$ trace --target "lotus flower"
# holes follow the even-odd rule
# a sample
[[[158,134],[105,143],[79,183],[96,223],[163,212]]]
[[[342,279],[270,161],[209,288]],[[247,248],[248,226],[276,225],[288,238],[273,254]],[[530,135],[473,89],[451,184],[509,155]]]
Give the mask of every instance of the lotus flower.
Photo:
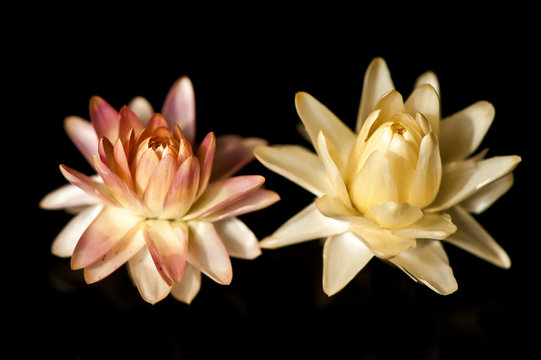
[[[266,166],[316,195],[316,200],[259,243],[264,248],[276,248],[318,238],[325,238],[323,253],[323,289],[329,296],[341,291],[374,256],[394,264],[413,278],[440,294],[451,294],[458,287],[441,241],[449,242],[506,269],[511,264],[506,253],[469,213],[482,211],[509,189],[513,180],[511,172],[520,161],[519,156],[503,156],[484,159],[485,152],[469,157],[476,150],[494,117],[494,109],[489,102],[480,101],[440,121],[439,85],[435,74],[428,72],[419,77],[413,92],[405,101],[395,89],[385,61],[376,57],[366,71],[355,133],[328,109],[309,94],[301,92],[295,98],[297,111],[316,152],[294,145],[259,146],[255,150],[256,157]]]
[[[244,139],[230,135],[216,139],[212,132],[206,135],[196,152],[193,147],[195,132],[195,107],[192,84],[188,78],[182,77],[171,89],[164,103],[161,114],[154,114],[151,105],[143,98],[137,98],[118,112],[101,97],[93,97],[90,102],[90,122],[77,117],[68,117],[65,122],[67,133],[96,170],[98,175],[90,177],[64,165],[60,165],[61,172],[71,184],[52,192],[42,200],[41,207],[50,209],[67,208],[78,212],[57,237],[52,246],[52,252],[58,256],[71,257],[71,268],[84,270],[84,277],[87,283],[99,281],[127,262],[132,277],[142,297],[151,304],[160,301],[170,293],[179,300],[190,303],[200,289],[202,272],[220,284],[229,284],[232,279],[232,268],[229,255],[252,260],[261,253],[255,234],[236,216],[266,207],[280,199],[276,193],[262,188],[264,181],[262,176],[229,176],[253,158],[252,149],[266,142],[255,138]]]

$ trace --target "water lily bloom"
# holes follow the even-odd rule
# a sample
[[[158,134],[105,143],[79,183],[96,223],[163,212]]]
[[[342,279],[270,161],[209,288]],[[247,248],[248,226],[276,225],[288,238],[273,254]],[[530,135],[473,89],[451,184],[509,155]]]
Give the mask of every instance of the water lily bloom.
[[[494,107],[486,101],[480,101],[444,119],[440,115],[439,83],[434,73],[428,72],[420,76],[411,95],[404,101],[402,95],[395,90],[387,65],[383,59],[376,57],[369,66],[365,75],[356,128],[353,132],[327,108],[306,92],[297,93],[295,100],[297,111],[316,153],[297,145],[258,146],[255,150],[256,157],[267,167],[301,186],[316,195],[316,200],[259,243],[264,248],[276,248],[318,238],[325,238],[323,253],[323,289],[329,295],[335,294],[348,284],[374,256],[395,265],[416,280],[440,294],[450,294],[458,288],[441,240],[451,243],[503,268],[511,266],[507,254],[470,214],[482,212],[511,187],[513,180],[511,172],[520,161],[519,156],[501,156],[485,159],[485,152],[471,156],[479,145],[494,117]]]
[[[230,176],[253,158],[253,148],[266,142],[261,139],[229,135],[216,138],[212,132],[208,133],[195,151],[195,105],[192,86],[189,78],[183,77],[174,84],[166,98],[161,113],[155,113],[145,98],[136,98],[128,105],[117,111],[101,97],[93,97],[90,102],[90,122],[77,117],[68,117],[65,122],[66,131],[75,144],[97,172],[95,176],[88,176],[65,165],[60,165],[61,172],[72,185],[66,185],[47,195],[40,203],[44,209],[69,209],[77,213],[53,242],[52,252],[58,256],[71,257],[71,268],[84,270],[84,277],[87,283],[93,283],[104,278],[127,262],[130,274],[142,297],[151,304],[160,301],[170,293],[179,300],[190,303],[199,291],[202,273],[221,284],[229,284],[232,279],[232,268],[229,256],[250,259],[257,257],[261,253],[256,235],[236,216],[266,207],[280,199],[276,193],[262,188],[264,177],[256,175]]]

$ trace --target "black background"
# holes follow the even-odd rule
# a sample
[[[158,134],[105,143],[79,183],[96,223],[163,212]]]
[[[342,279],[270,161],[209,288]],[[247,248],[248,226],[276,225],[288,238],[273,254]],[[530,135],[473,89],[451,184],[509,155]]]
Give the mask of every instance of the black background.
[[[276,358],[435,359],[520,357],[533,351],[538,334],[538,189],[535,170],[538,163],[539,104],[537,86],[539,78],[534,27],[525,16],[527,9],[496,14],[483,11],[472,14],[468,8],[446,17],[446,8],[431,15],[389,17],[373,13],[325,12],[316,19],[301,11],[286,26],[281,12],[267,13],[265,8],[232,17],[218,15],[191,22],[191,12],[178,12],[165,21],[156,14],[111,14],[107,8],[99,8],[87,22],[80,13],[50,17],[40,13],[16,26],[33,30],[25,38],[8,38],[6,78],[7,97],[3,154],[8,160],[3,176],[8,184],[4,189],[5,280],[2,295],[9,303],[3,310],[9,320],[9,339],[23,359],[35,354],[54,359],[197,359],[224,356],[228,358]],[[480,148],[489,147],[489,156],[518,154],[524,159],[515,171],[515,186],[478,219],[511,256],[512,269],[502,270],[458,249],[446,247],[460,289],[450,296],[440,296],[410,280],[405,274],[375,259],[342,291],[329,299],[321,290],[322,244],[317,240],[275,250],[265,250],[255,261],[232,259],[234,275],[231,286],[220,286],[204,276],[200,292],[190,306],[169,297],[154,306],[144,302],[122,268],[98,284],[85,285],[81,271],[70,271],[69,260],[50,255],[51,242],[71,216],[62,212],[38,209],[38,201],[51,190],[65,183],[58,169],[60,162],[89,174],[92,170],[63,132],[63,119],[70,114],[88,118],[88,101],[92,95],[100,95],[118,109],[136,95],[143,95],[159,110],[170,85],[181,75],[190,76],[195,87],[198,141],[209,131],[266,138],[271,144],[298,143],[309,146],[296,130],[295,91],[308,91],[353,128],[365,69],[374,56],[385,57],[397,89],[407,97],[417,76],[427,70],[435,71],[440,79],[443,115],[449,115],[483,98],[495,104],[496,118]],[[241,217],[261,239],[313,200],[311,194],[254,162],[241,173],[265,175],[268,188],[279,192],[283,200],[267,209]]]

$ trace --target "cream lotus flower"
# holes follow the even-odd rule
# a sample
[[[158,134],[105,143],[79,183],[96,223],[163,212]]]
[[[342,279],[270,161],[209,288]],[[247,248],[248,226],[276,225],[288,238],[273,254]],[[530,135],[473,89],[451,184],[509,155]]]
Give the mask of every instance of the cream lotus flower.
[[[494,116],[492,104],[482,101],[440,121],[439,85],[435,75],[428,71],[418,79],[414,90],[405,102],[395,89],[384,59],[375,58],[366,71],[355,134],[328,109],[307,93],[299,92],[295,99],[297,111],[317,153],[295,145],[260,146],[255,149],[256,156],[264,165],[308,190],[318,197],[315,201],[284,224],[259,244],[264,248],[276,248],[317,238],[326,238],[323,251],[323,289],[330,296],[340,291],[374,256],[394,264],[413,278],[441,294],[450,294],[458,288],[441,241],[449,242],[504,268],[511,266],[507,254],[467,211],[480,212],[508,190],[512,183],[512,171],[521,159],[517,156],[506,156],[483,159],[484,153],[467,159],[479,145]]]
[[[59,167],[70,184],[51,192],[41,202],[42,208],[55,209],[64,208],[78,212],[53,242],[52,252],[58,256],[71,257],[71,268],[84,270],[84,277],[87,283],[99,281],[127,262],[131,275],[143,298],[150,303],[156,303],[171,293],[178,300],[190,303],[200,289],[202,272],[220,284],[229,284],[232,279],[232,268],[229,256],[252,259],[261,253],[255,234],[236,216],[266,207],[280,199],[276,193],[261,188],[265,178],[256,176],[229,176],[253,158],[252,150],[257,145],[265,144],[264,140],[253,138],[244,139],[230,135],[216,139],[212,132],[206,136],[195,153],[192,149],[195,132],[195,118],[193,90],[190,80],[184,77],[175,83],[165,101],[161,114],[154,114],[151,105],[143,98],[137,98],[129,104],[134,110],[125,106],[118,112],[102,98],[93,97],[90,102],[90,122],[77,117],[68,117],[65,122],[67,132],[77,146],[97,171],[97,176],[89,177],[64,165]]]

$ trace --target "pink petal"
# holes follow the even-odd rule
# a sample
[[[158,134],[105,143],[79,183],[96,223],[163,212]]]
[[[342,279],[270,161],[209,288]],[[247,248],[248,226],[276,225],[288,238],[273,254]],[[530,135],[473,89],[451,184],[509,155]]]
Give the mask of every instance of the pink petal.
[[[182,279],[186,262],[186,257],[188,246],[188,229],[185,223],[156,220],[148,220],[144,223],[143,232],[150,253],[158,271],[167,284],[171,286],[178,282]]]
[[[146,126],[144,131],[149,133],[148,134],[148,135],[152,134],[159,128],[168,128],[168,125],[166,119],[160,114],[158,113],[153,115]]]
[[[223,208],[216,212],[208,214],[205,219],[211,222],[218,221],[230,217],[237,216],[259,210],[271,205],[280,200],[280,196],[273,191],[262,189],[256,189],[242,197],[238,200]]]
[[[115,171],[114,151],[114,147],[110,140],[106,138],[102,138],[99,140],[98,151],[99,157],[103,163],[107,166],[113,171]]]
[[[77,116],[70,116],[65,119],[64,124],[65,131],[77,148],[87,160],[92,165],[92,156],[98,154],[98,138],[94,129],[91,123]]]
[[[171,129],[172,129],[174,124],[177,123],[188,140],[193,144],[195,139],[195,100],[193,86],[189,78],[184,76],[179,79],[174,83],[166,97],[161,111],[167,120]]]
[[[195,157],[191,156],[181,164],[174,177],[164,202],[162,217],[165,218],[181,218],[188,210],[195,199],[199,183],[199,162]]]
[[[113,206],[106,206],[90,225],[82,235],[74,250],[71,262],[71,266],[74,270],[88,266],[95,262],[103,256],[135,226],[142,220],[140,218]]]
[[[262,176],[254,175],[248,175],[244,176],[239,176],[225,179],[210,183],[206,190],[198,200],[194,204],[185,218],[186,219],[192,219],[214,213],[230,205],[250,192],[255,190],[261,186],[265,180]]]
[[[205,190],[209,181],[212,169],[216,147],[216,140],[213,132],[209,132],[201,144],[197,152],[197,157],[201,166],[201,173],[198,194],[197,192],[197,196],[200,196]]]
[[[177,172],[177,165],[176,160],[173,155],[169,154],[161,159],[151,175],[144,193],[143,198],[144,203],[155,217],[161,216],[163,210],[165,199],[172,183],[176,172]]]
[[[131,109],[124,105],[120,111],[119,116],[120,114],[119,125],[119,137],[122,141],[126,141],[131,130],[134,130],[136,134],[143,130],[143,126],[141,122],[136,115]]]
[[[129,260],[129,269],[133,280],[144,300],[152,304],[154,304],[163,299],[169,294],[171,287],[166,283],[158,272],[147,247],[144,247]]]
[[[105,202],[112,205],[116,205],[116,202],[112,198],[109,192],[103,183],[96,182],[89,177],[79,172],[64,165],[60,165],[60,169],[64,177],[72,184],[84,191],[91,196],[96,197]]]
[[[259,138],[244,138],[234,135],[226,135],[216,137],[216,152],[213,164],[211,179],[215,180],[231,176],[254,159],[253,150],[258,146],[267,145],[267,141]]]
[[[145,246],[144,238],[138,226],[134,226],[124,237],[114,244],[112,248],[108,251],[100,258],[95,262],[84,268],[84,277],[86,282],[90,284],[99,281],[106,277],[128,261],[132,257]]]
[[[113,107],[102,98],[98,96],[93,96],[90,101],[89,107],[90,119],[93,126],[97,134],[98,138],[105,137],[109,139],[112,142],[116,141],[118,137],[119,123],[119,114]]]
[[[187,258],[188,262],[215,281],[224,285],[228,285],[232,279],[232,268],[228,253],[212,223],[193,221],[189,223],[190,235],[190,241]]]
[[[149,180],[152,174],[160,161],[153,149],[149,148],[144,150],[137,161],[135,173],[135,188],[137,196],[142,196],[144,192],[147,187]]]
[[[124,149],[122,141],[118,139],[115,144],[113,149],[113,153],[115,168],[115,173],[132,189],[134,189],[134,185],[131,173],[128,162],[127,156]]]
[[[232,256],[244,259],[253,259],[261,254],[261,250],[259,246],[258,240],[254,234],[242,221],[235,217],[233,217],[213,223],[216,230],[222,240],[225,247],[229,255]]]

